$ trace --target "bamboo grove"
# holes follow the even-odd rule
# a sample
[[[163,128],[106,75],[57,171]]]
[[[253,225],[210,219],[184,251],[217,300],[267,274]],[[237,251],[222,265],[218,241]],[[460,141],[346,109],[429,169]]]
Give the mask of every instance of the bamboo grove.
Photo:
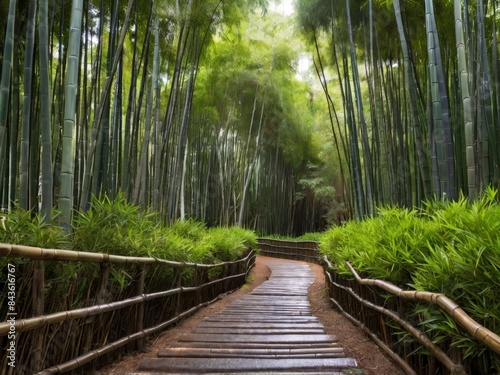
[[[93,196],[114,198],[122,191],[128,200],[148,211],[160,212],[164,221],[190,217],[210,225],[233,224],[250,227],[261,233],[303,233],[348,219],[375,215],[376,207],[388,203],[412,207],[427,199],[457,199],[461,193],[475,200],[488,185],[498,186],[500,130],[497,23],[497,0],[426,2],[302,0],[296,1],[295,21],[275,15],[266,18],[267,1],[184,0],[180,1],[11,0],[0,3],[1,62],[0,91],[0,187],[3,210],[19,207],[50,218],[52,207],[61,211],[64,224],[69,227],[73,210],[87,211]],[[302,48],[296,25],[310,49],[317,83],[295,78]]]
[[[293,66],[298,54],[283,40],[273,39],[277,29],[286,30],[285,20],[248,22],[249,15],[260,21],[266,9],[263,1],[236,1],[214,0],[162,1],[12,0],[0,4],[1,59],[0,108],[0,187],[3,210],[18,208],[40,213],[49,221],[53,207],[62,212],[63,226],[70,227],[73,210],[86,211],[94,196],[115,198],[122,191],[127,199],[145,210],[159,212],[166,222],[188,217],[214,225],[238,224],[264,232],[283,232],[302,231],[317,224],[321,217],[320,209],[309,209],[308,200],[315,201],[314,196],[305,192],[297,199],[298,181],[308,173],[308,166],[317,162],[307,121],[297,108],[307,107],[306,85],[295,80]]]
[[[298,0],[297,8],[300,27],[312,47],[315,68],[328,102],[332,130],[339,159],[344,161],[342,175],[355,217],[373,216],[375,207],[386,203],[412,207],[427,199],[455,200],[462,193],[473,200],[488,186],[499,186],[499,143],[500,139],[498,31],[498,2],[494,0],[460,0],[435,2],[428,0],[421,2],[370,0],[366,1]]]

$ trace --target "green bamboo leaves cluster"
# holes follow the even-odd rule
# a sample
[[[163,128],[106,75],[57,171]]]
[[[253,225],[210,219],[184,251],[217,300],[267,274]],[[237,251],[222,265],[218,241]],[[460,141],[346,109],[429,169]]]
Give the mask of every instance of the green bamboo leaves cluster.
[[[331,112],[332,129],[336,147],[344,165],[343,169],[352,215],[356,217],[372,216],[375,205],[395,203],[411,207],[432,196],[453,200],[462,192],[474,200],[488,185],[498,185],[499,162],[498,147],[499,137],[498,94],[493,88],[498,72],[498,32],[495,26],[498,21],[495,3],[479,1],[434,2],[427,0],[421,4],[400,2],[368,1],[299,0],[298,5],[298,20],[303,33],[309,39],[317,72]],[[443,46],[455,45],[451,50]]]
[[[72,235],[62,228],[52,223],[48,223],[41,213],[33,217],[30,211],[14,210],[7,214],[0,233],[0,242],[51,249],[69,249],[79,251],[138,257],[152,257],[172,261],[213,264],[237,259],[247,249],[256,247],[256,234],[252,231],[236,227],[215,227],[208,229],[203,223],[192,220],[176,221],[170,225],[164,225],[158,220],[157,215],[142,212],[139,206],[127,202],[121,193],[112,202],[108,196],[101,199],[94,198],[91,203],[91,208],[85,212],[77,212],[73,222]],[[2,258],[1,262],[2,266],[8,262],[8,258]],[[53,214],[56,219],[60,214],[56,210]]]

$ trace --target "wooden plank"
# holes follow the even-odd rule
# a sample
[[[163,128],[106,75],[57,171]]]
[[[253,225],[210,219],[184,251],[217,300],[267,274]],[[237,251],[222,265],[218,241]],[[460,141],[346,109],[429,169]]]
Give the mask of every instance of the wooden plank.
[[[256,334],[263,335],[278,334],[298,334],[303,335],[323,333],[325,331],[321,328],[311,329],[296,327],[286,329],[282,328],[276,328],[272,329],[266,328],[235,328],[229,327],[209,328],[205,328],[197,327],[192,330],[192,333],[205,334],[215,335],[224,334],[230,334],[234,335],[243,334],[251,335]]]
[[[230,342],[234,343],[238,342],[261,343],[330,343],[338,341],[335,336],[324,334],[318,334],[298,335],[294,334],[284,335],[280,334],[266,335],[245,335],[223,334],[215,335],[190,333],[192,334],[186,334],[179,337],[178,341],[183,342],[210,342],[214,343],[223,342]]]
[[[265,342],[267,343],[247,342],[188,342],[190,343],[182,342],[174,342],[169,344],[169,348],[176,347],[184,347],[188,346],[194,348],[235,348],[242,349],[240,348],[255,349],[296,349],[309,348],[313,349],[322,348],[329,348],[338,344],[336,343],[320,343],[316,342],[308,343],[273,343]]]
[[[303,322],[286,323],[276,322],[233,322],[207,321],[205,320],[196,327],[201,328],[220,328],[224,327],[231,328],[245,328],[249,329],[256,328],[279,329],[303,328],[308,329],[325,329],[321,323],[317,322],[312,323],[308,322],[303,323]]]
[[[158,358],[154,359],[148,359],[141,362],[138,370],[147,371],[154,371],[188,373],[225,372],[236,370],[249,372],[276,371],[282,370],[289,371],[326,371],[343,369],[357,366],[356,360],[349,358],[320,358],[310,359],[306,358],[296,359],[266,359],[258,360],[253,358],[169,358]]]
[[[310,316],[299,316],[289,317],[271,316],[251,315],[247,314],[246,316],[230,315],[219,315],[207,318],[206,321],[219,322],[231,321],[236,322],[243,322],[247,321],[256,322],[269,322],[292,323],[315,323],[319,321],[316,317]]]
[[[344,351],[342,347],[328,346],[330,347],[318,348],[291,348],[287,349],[279,348],[202,348],[180,347],[168,348],[160,350],[158,354],[159,357],[175,357],[179,356],[192,357],[229,356],[268,356],[294,356],[307,355],[318,356],[330,354],[333,355],[344,355]]]
[[[314,275],[309,267],[301,263],[280,260],[269,264],[272,272],[270,279],[250,293],[228,305],[225,309],[205,319],[188,334],[181,335],[177,341],[160,351],[159,358],[146,360],[141,363],[140,369],[144,371],[161,372],[167,374],[197,373],[212,374],[301,374],[340,374],[341,370],[357,367],[355,359],[345,357],[344,349],[338,346],[336,336],[325,334],[324,327],[312,313],[308,299],[308,288],[314,281]]]

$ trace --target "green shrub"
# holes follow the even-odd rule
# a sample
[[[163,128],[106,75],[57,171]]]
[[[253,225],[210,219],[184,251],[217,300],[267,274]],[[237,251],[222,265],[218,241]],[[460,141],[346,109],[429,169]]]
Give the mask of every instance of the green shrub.
[[[68,247],[70,243],[69,233],[56,224],[59,217],[59,213],[55,211],[52,214],[53,218],[52,222],[47,222],[38,214],[33,216],[31,212],[19,209],[17,209],[4,215],[3,223],[0,227],[0,242],[5,243],[46,248],[54,248],[59,249]]]
[[[257,248],[257,236],[255,232],[250,230],[234,226],[229,228],[224,228],[229,231],[235,236],[239,238],[243,241],[244,246],[247,248]]]
[[[475,320],[495,332],[500,332],[500,209],[496,191],[490,189],[476,202],[471,203],[464,197],[455,202],[432,201],[426,203],[422,210],[411,210],[394,207],[380,208],[378,216],[361,222],[350,222],[341,227],[332,228],[323,235],[319,249],[333,261],[336,271],[346,276],[351,276],[344,262],[349,261],[355,269],[371,278],[384,279],[404,288],[408,285],[416,289],[445,294],[454,300]],[[459,333],[442,312],[433,307],[420,305],[414,313],[427,323],[426,328],[436,342],[454,337],[455,345],[466,347],[467,355],[476,355],[485,348],[473,344],[469,339]]]
[[[220,262],[230,261],[241,255],[247,247],[244,239],[236,234],[237,230],[234,228],[217,227],[209,229],[208,240],[213,246],[212,252],[215,259]]]
[[[299,237],[295,238],[295,240],[300,241],[320,241],[324,233],[320,232],[313,232],[311,233],[306,233]]]
[[[312,232],[310,233],[306,233],[298,237],[292,237],[292,236],[273,234],[264,236],[267,238],[283,240],[288,241],[317,241],[319,242],[324,234],[324,232]]]
[[[406,284],[412,282],[411,274],[421,261],[429,242],[439,238],[439,228],[431,223],[427,223],[420,218],[417,211],[388,206],[379,209],[377,217],[360,222],[349,222],[341,227],[335,227],[326,232],[320,241],[320,250],[334,261],[340,272],[346,275],[350,274],[345,264],[349,260],[355,268],[369,273],[371,277],[384,279],[389,281]]]
[[[57,225],[58,213],[53,214],[54,220],[50,223],[44,222],[39,215],[32,216],[30,212],[18,210],[6,215],[0,231],[0,242],[47,248],[68,248],[79,251],[104,253],[128,256],[149,256],[174,261],[212,264],[218,262],[236,260],[248,247],[257,248],[257,237],[255,232],[236,227],[207,229],[204,223],[191,220],[179,220],[168,226],[163,225],[155,215],[142,212],[139,207],[128,202],[122,192],[113,200],[106,196],[101,199],[93,197],[89,211],[75,213],[72,233],[67,232]]]
[[[206,235],[206,228],[205,224],[191,219],[186,220],[178,220],[173,223],[170,227],[173,233],[181,237],[189,239],[195,241],[199,241],[203,239]]]

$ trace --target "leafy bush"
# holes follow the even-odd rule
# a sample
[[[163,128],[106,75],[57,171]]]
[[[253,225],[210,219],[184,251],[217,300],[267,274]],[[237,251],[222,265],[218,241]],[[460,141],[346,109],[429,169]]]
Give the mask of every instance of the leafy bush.
[[[178,220],[173,223],[170,227],[173,233],[181,237],[189,239],[195,241],[199,241],[203,239],[206,235],[206,228],[204,223],[198,222],[191,219],[186,220]]]
[[[257,235],[252,231],[236,227],[206,229],[205,224],[193,220],[177,221],[168,227],[159,222],[154,214],[148,214],[140,211],[139,207],[127,202],[123,194],[119,194],[113,201],[106,196],[101,199],[93,198],[88,212],[76,212],[73,224],[73,232],[69,233],[57,225],[58,212],[54,212],[52,223],[44,222],[39,214],[32,217],[30,212],[17,210],[5,215],[0,228],[0,242],[47,248],[68,248],[79,251],[94,252],[128,256],[150,256],[179,262],[212,263],[235,260],[248,248],[257,248]]]
[[[58,212],[54,211],[52,215],[53,219],[52,222],[47,222],[42,218],[40,214],[32,216],[32,212],[18,209],[4,215],[2,221],[0,228],[0,242],[5,243],[39,247],[46,248],[67,248],[70,243],[69,234],[56,224],[59,216]]]
[[[312,232],[310,233],[306,233],[299,237],[295,238],[295,240],[300,241],[320,241],[324,233],[318,232]]]
[[[497,199],[497,192],[490,189],[476,202],[470,203],[465,197],[454,202],[428,201],[422,210],[411,210],[394,207],[380,207],[378,216],[361,222],[350,222],[341,227],[335,227],[326,232],[321,241],[320,250],[334,262],[336,271],[346,276],[351,276],[344,262],[349,261],[357,271],[365,273],[371,278],[384,279],[400,286],[408,285],[417,289],[446,294],[455,301],[475,320],[495,332],[500,332],[500,206]],[[476,355],[484,349],[460,334],[441,312],[432,307],[420,307],[414,313],[427,322],[433,322],[426,326],[437,342],[454,337],[455,345],[466,347],[467,355]]]
[[[377,217],[360,222],[348,222],[344,227],[335,227],[326,232],[320,243],[320,250],[335,262],[340,272],[346,275],[351,275],[345,264],[348,259],[357,270],[368,272],[372,277],[382,279],[401,284],[406,284],[412,282],[412,274],[421,262],[429,243],[436,241],[439,237],[439,227],[431,222],[426,222],[419,217],[418,211],[388,206],[379,209]]]
[[[74,250],[83,251],[105,253],[128,256],[133,255],[146,255],[150,246],[151,238],[157,224],[151,220],[151,216],[140,212],[139,207],[127,202],[122,193],[112,202],[107,196],[100,200],[94,197],[91,204],[91,208],[86,212],[80,212],[75,215],[73,226],[73,242],[72,246]]]
[[[256,236],[251,231],[236,227],[227,228],[223,227],[218,227],[216,228],[211,228],[208,233],[209,241],[213,247],[213,256],[219,261],[223,262],[233,260],[241,256],[248,247],[256,247]]]

